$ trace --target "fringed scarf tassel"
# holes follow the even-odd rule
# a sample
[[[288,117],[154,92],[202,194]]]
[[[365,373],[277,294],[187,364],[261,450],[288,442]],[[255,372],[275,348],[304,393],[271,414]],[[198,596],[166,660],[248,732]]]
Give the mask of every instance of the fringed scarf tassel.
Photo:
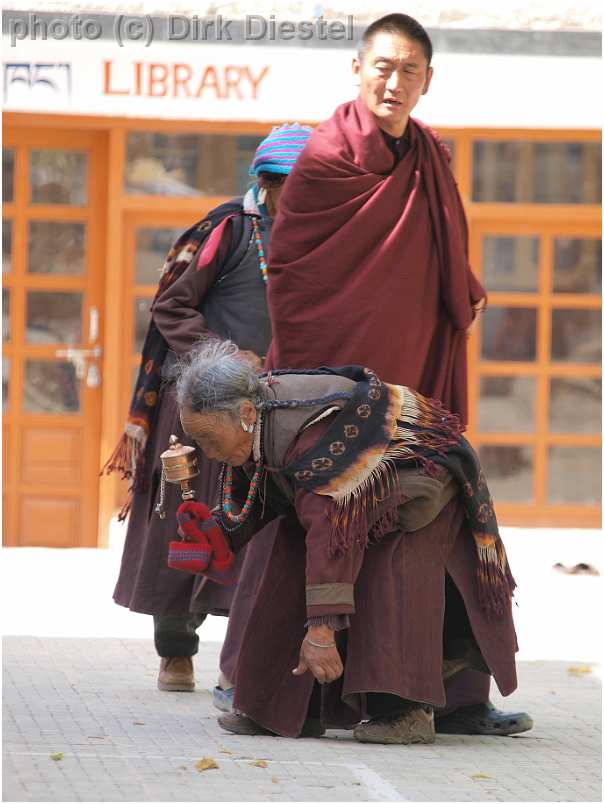
[[[383,459],[380,463],[358,488],[341,499],[333,501],[330,517],[330,534],[329,551],[331,556],[339,556],[345,554],[353,544],[358,544],[362,549],[377,542],[383,536],[394,531],[398,523],[398,507],[406,497],[402,492],[397,492],[397,473],[396,466],[390,459]]]
[[[117,516],[120,523],[125,520],[130,510],[134,493],[146,491],[146,486],[143,475],[146,438],[141,438],[140,427],[127,425],[126,430],[118,442],[112,454],[101,470],[100,475],[109,475],[116,471],[120,473],[121,479],[127,479],[132,481],[129,486],[127,500]],[[133,429],[137,430],[136,434],[131,433]]]
[[[482,610],[489,616],[494,617],[501,616],[509,605],[509,601],[516,586],[515,581],[511,573],[502,541],[491,538],[486,543],[484,534],[475,534],[477,553],[477,582],[479,603]]]

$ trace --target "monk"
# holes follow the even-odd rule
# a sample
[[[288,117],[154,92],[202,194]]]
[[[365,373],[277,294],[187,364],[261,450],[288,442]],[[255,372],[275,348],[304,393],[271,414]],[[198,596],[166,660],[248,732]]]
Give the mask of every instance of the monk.
[[[364,33],[352,67],[360,96],[338,107],[331,118],[317,127],[293,171],[282,197],[270,248],[268,300],[273,332],[266,368],[308,369],[326,365],[361,364],[371,366],[384,381],[406,385],[440,401],[467,423],[467,378],[466,341],[478,313],[485,307],[486,292],[470,270],[468,259],[468,231],[463,207],[449,164],[449,153],[434,131],[410,115],[423,95],[428,92],[433,76],[431,41],[423,26],[405,14],[391,14],[374,22]],[[489,704],[489,676],[464,670],[449,679],[447,705],[437,713],[436,730],[461,733],[512,734],[532,728],[532,719],[524,713],[504,714]],[[237,589],[221,661],[234,676],[238,643],[244,633],[257,582],[270,551],[270,536],[251,544]]]

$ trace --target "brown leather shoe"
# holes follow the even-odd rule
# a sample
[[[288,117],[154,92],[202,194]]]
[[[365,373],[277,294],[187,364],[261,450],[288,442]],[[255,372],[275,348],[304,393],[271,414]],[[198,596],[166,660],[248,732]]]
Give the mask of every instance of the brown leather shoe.
[[[387,744],[401,744],[406,745],[415,743],[430,744],[435,742],[434,714],[430,706],[418,705],[417,707],[397,715],[377,718],[357,724],[353,732],[354,738],[360,742]]]
[[[270,731],[240,712],[229,712],[218,717],[218,724],[226,731],[240,735],[253,736],[261,735],[264,736],[277,736],[274,732]],[[299,738],[316,737],[320,737],[325,733],[325,729],[318,719],[309,719],[305,721]]]
[[[160,690],[165,691],[177,691],[190,692],[195,690],[195,683],[192,658],[188,657],[168,657],[161,659],[157,685]]]

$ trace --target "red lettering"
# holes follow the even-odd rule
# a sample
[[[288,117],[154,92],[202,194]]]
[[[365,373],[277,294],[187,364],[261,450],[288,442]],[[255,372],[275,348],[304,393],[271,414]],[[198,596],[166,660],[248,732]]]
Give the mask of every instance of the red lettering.
[[[151,63],[149,66],[148,96],[153,97],[164,97],[167,93],[167,85],[168,69],[165,64],[157,63]],[[159,85],[159,91],[155,91],[156,85]],[[158,71],[160,75],[157,75]]]
[[[216,94],[216,98],[219,99],[223,98],[224,96],[221,92],[218,80],[218,76],[216,70],[213,66],[208,66],[205,70],[196,93],[195,92],[195,97],[199,98],[206,89],[212,89]]]
[[[248,67],[243,68],[252,86],[252,99],[255,100],[257,99],[258,87],[260,83],[265,77],[269,71],[269,66],[265,66],[255,80],[253,76],[250,68]]]
[[[172,93],[173,97],[178,97],[179,93],[179,88],[182,86],[184,90],[184,95],[188,98],[192,96],[188,85],[192,75],[192,70],[189,64],[176,63],[172,65],[173,81],[173,89]],[[179,76],[180,72],[184,72],[184,77]]]
[[[111,85],[112,67],[113,61],[104,61],[103,64],[104,76],[103,93],[109,95],[130,95],[129,90],[123,90],[112,89]]]
[[[141,83],[142,85],[142,66],[143,66],[141,62],[135,62],[134,66],[135,68],[135,90],[134,94],[138,96],[142,95]]]
[[[240,83],[242,79],[242,70],[240,67],[232,66],[226,66],[224,69],[225,93],[226,98],[230,98],[230,90],[234,89],[236,98],[240,100],[244,100],[244,95],[240,88]],[[236,77],[231,77],[232,72],[236,72]]]

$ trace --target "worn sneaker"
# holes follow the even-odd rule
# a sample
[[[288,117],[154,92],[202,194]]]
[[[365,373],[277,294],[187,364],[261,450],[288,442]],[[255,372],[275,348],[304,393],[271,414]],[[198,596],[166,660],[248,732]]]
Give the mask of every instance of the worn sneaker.
[[[400,744],[405,745],[417,743],[428,744],[435,743],[434,715],[432,708],[425,705],[418,705],[417,707],[396,715],[375,718],[360,723],[354,728],[353,735],[356,740],[360,742],[384,744]]]
[[[166,657],[161,659],[157,685],[160,691],[173,691],[192,692],[195,688],[195,683],[192,657]]]

